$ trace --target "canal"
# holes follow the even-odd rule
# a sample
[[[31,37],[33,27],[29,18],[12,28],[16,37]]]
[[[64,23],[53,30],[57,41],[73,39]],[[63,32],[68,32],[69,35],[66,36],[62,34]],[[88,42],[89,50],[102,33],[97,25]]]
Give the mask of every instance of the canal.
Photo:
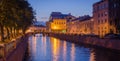
[[[41,34],[35,34],[37,35],[30,36],[29,39],[28,43],[28,47],[26,55],[28,56],[25,57],[25,61],[120,61],[120,53],[107,50],[102,49],[98,49],[89,47],[82,46],[78,44],[73,44],[75,43],[68,42],[64,40],[62,40],[52,37],[44,36]]]

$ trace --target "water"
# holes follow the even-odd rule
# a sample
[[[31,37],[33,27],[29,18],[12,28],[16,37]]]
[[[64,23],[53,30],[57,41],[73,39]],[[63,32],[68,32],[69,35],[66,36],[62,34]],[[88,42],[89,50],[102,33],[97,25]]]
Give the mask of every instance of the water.
[[[107,51],[102,49],[86,48],[84,46],[80,46],[80,45],[64,41],[64,40],[57,39],[53,37],[42,36],[42,34],[37,34],[34,36],[29,37],[28,48],[28,52],[27,50],[28,54],[26,58],[25,56],[26,60],[24,61],[120,61],[120,54],[115,52]]]

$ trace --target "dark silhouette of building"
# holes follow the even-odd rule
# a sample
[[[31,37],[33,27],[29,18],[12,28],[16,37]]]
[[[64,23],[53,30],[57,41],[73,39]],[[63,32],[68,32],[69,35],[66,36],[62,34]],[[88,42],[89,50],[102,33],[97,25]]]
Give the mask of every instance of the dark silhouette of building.
[[[120,32],[120,0],[102,0],[98,2],[93,5],[93,12],[94,26],[94,33],[98,35],[103,36],[108,33],[112,33],[119,34]]]

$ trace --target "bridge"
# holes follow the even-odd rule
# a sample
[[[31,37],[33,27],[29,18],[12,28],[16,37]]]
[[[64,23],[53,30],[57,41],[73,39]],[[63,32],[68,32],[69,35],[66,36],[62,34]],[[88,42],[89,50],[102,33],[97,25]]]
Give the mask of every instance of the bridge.
[[[26,32],[29,33],[33,32],[31,33],[36,32],[34,33],[39,32],[46,32],[47,31],[45,26],[32,26],[30,27],[29,28]]]

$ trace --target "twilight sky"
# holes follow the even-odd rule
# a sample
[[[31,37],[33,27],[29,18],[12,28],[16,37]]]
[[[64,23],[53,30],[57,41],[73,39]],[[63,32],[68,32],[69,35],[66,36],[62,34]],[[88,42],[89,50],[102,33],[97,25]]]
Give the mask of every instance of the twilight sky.
[[[66,14],[71,13],[73,15],[79,17],[77,16],[87,15],[91,15],[92,17],[92,7],[93,3],[100,1],[101,0],[28,0],[28,1],[31,5],[36,13],[37,20],[40,21],[48,21],[49,15],[50,17],[51,12],[63,12],[61,13]]]

